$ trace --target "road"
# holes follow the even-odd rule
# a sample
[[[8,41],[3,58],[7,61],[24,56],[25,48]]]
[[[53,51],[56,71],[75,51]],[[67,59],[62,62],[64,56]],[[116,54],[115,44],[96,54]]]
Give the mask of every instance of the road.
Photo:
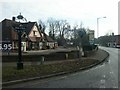
[[[71,74],[59,76],[54,77],[45,79],[32,81],[28,82],[26,82],[19,84],[8,86],[9,88],[13,88],[17,87],[18,88],[118,88],[118,56],[120,56],[120,53],[118,53],[120,50],[115,48],[111,48],[99,47],[105,50],[110,53],[109,62],[106,62],[102,64],[92,68],[91,69],[80,72],[78,72]]]

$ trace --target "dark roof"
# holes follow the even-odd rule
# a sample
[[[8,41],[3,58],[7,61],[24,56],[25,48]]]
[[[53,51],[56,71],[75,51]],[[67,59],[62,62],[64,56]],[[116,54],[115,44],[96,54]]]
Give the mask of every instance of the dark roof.
[[[36,22],[28,22],[26,23],[20,23],[24,26],[22,27],[25,27],[25,31],[28,36],[29,34],[32,29],[34,25],[36,25],[41,36],[41,32]],[[36,41],[41,41],[42,38],[40,37],[28,37],[28,40],[35,42]]]
[[[17,27],[20,23],[15,21],[7,19],[4,19],[2,22],[2,27],[7,28],[9,27],[10,31],[12,29],[16,29],[14,28]],[[28,22],[26,23],[21,23],[23,26],[24,28],[25,26],[25,31],[27,34],[28,35],[31,30],[36,23],[37,22]]]
[[[18,23],[14,21],[8,19],[4,19],[1,23],[2,23],[2,38],[3,42],[5,40],[12,40],[12,36],[11,33],[12,35],[12,31],[13,33],[15,29],[13,27],[17,25],[18,25]]]
[[[22,27],[25,27],[25,31],[28,36],[30,32],[33,27],[36,23],[37,22],[29,22],[27,23],[20,23],[24,26]]]
[[[44,33],[43,32],[44,36],[44,39],[48,42],[54,42],[54,40],[46,34]]]
[[[19,26],[20,23],[15,21],[7,19],[5,19],[1,22],[2,24],[2,39],[4,40],[8,39],[11,40],[15,37],[13,36],[18,33],[15,32],[15,27]],[[38,27],[36,22],[29,22],[25,23],[21,23],[23,26],[24,28],[25,26],[25,31],[28,36],[30,32],[34,25],[36,24],[37,28]],[[13,32],[14,34],[14,35],[12,34]],[[16,38],[17,40],[17,35]],[[40,31],[40,30],[39,29],[39,31]]]

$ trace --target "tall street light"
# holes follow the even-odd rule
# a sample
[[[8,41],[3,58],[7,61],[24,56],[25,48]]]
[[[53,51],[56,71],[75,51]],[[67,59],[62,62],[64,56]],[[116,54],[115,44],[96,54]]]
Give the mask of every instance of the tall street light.
[[[105,17],[101,17],[97,18],[97,39],[99,36],[99,19],[106,18],[106,15]]]

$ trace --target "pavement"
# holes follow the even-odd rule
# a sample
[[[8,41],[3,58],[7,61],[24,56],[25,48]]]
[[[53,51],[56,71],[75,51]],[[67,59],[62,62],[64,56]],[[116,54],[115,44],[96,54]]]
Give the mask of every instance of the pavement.
[[[88,66],[88,67],[81,68],[80,70],[83,70],[81,69],[85,70],[95,66],[101,63],[106,60],[106,59],[109,55],[106,51],[99,49],[99,50],[90,56],[88,57],[83,57],[82,60],[89,59],[95,59],[100,61],[97,63],[98,64]],[[21,83],[19,82],[24,82],[28,81],[41,79],[55,76],[63,75],[68,73],[72,73],[70,72],[60,72],[62,73],[58,73],[50,75],[49,75],[42,77],[34,77],[29,79],[19,80],[7,82],[6,82],[2,84],[6,86],[9,85],[7,86],[14,84]],[[53,62],[49,61],[44,62],[44,64],[53,64],[54,63],[65,62],[69,60],[66,60],[62,61],[51,61]],[[4,65],[5,65],[5,64],[4,63]],[[7,65],[7,64],[6,63],[6,65]],[[9,63],[9,65],[10,65],[10,64]],[[76,72],[76,71],[75,70],[75,72]]]

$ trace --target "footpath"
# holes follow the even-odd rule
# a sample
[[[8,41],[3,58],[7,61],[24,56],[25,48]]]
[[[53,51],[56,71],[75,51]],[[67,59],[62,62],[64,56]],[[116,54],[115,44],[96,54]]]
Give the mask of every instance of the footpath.
[[[110,54],[105,51],[100,49],[97,49],[99,50],[95,52],[89,56],[85,57],[82,57],[80,60],[76,59],[77,60],[73,59],[67,60],[53,61],[48,61],[44,62],[44,65],[49,65],[53,66],[51,65],[55,66],[54,65],[58,66],[60,64],[62,65],[58,68],[62,67],[63,64],[64,64],[64,66],[63,65],[62,71],[65,65],[66,66],[68,63],[65,62],[69,62],[70,60],[70,62],[75,61],[79,61],[80,63],[80,65],[76,66],[75,67],[76,63],[76,62],[75,63],[73,62],[74,65],[71,66],[75,68],[74,69],[72,68],[71,70],[71,68],[68,70],[60,72],[57,72],[45,75],[36,76],[29,78],[22,79],[16,80],[7,81],[3,82],[2,86],[3,85],[4,86],[13,84],[20,83],[33,80],[41,79],[51,77],[65,74],[72,73],[78,71],[89,69],[92,67],[93,67],[102,63],[108,59],[109,55]],[[82,67],[78,67],[83,64],[84,64],[84,61],[89,61],[87,62],[91,61],[89,62],[94,61],[96,62],[92,64],[87,63],[89,64],[83,65]],[[65,64],[63,63],[66,63],[67,64]],[[56,68],[58,67],[53,67]],[[78,65],[78,62],[77,63]]]

